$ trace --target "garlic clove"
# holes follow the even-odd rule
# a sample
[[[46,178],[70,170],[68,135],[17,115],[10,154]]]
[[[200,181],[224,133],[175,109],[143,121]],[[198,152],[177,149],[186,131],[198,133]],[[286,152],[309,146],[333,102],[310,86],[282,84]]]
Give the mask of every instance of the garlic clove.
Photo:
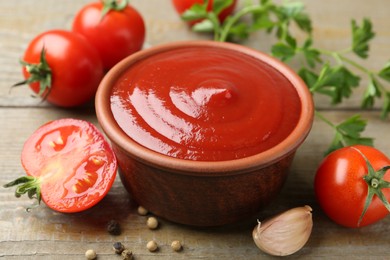
[[[256,245],[263,251],[271,255],[282,256],[290,255],[298,251],[305,245],[309,238],[312,230],[313,223],[312,218],[312,207],[305,205],[307,206],[294,208],[277,215],[261,223],[259,220],[258,224],[254,229],[252,233],[253,239]]]

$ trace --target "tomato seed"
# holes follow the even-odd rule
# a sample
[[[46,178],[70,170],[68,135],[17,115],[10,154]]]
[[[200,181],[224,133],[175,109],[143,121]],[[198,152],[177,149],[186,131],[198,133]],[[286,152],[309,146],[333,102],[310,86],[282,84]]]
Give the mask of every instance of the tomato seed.
[[[96,159],[97,158],[92,158],[92,162],[96,165],[99,166],[103,163],[102,160]]]
[[[56,143],[59,145],[63,145],[64,143],[64,142],[61,136],[57,138]]]

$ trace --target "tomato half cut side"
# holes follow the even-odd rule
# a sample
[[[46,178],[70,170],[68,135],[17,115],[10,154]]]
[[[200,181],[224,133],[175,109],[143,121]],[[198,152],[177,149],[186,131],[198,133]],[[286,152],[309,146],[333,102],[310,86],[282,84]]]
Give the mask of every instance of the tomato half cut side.
[[[111,148],[104,137],[94,125],[86,121],[74,119],[59,119],[48,123],[42,126],[35,132],[30,137],[25,143],[22,152],[21,161],[27,175],[34,177],[39,186],[40,196],[47,206],[57,211],[66,213],[79,212],[87,209],[95,205],[107,194],[115,179],[117,168],[117,163],[116,158]]]

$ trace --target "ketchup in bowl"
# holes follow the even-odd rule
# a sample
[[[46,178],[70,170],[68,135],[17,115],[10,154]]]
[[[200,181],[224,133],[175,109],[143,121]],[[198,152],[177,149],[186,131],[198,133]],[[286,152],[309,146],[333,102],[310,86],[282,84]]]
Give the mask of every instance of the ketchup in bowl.
[[[207,41],[185,41],[158,45],[138,52],[126,58],[111,69],[103,79],[96,94],[95,104],[98,121],[110,141],[118,162],[120,177],[132,200],[146,208],[155,215],[174,222],[194,226],[220,226],[253,216],[274,199],[281,189],[287,177],[296,151],[310,132],[314,114],[312,95],[302,79],[285,64],[263,53],[237,44]]]
[[[160,52],[136,62],[120,75],[112,87],[110,101],[112,113],[120,128],[133,140],[143,146],[156,152],[180,159],[200,161],[222,161],[243,158],[260,153],[275,146],[282,141],[294,130],[301,115],[301,103],[297,91],[289,80],[276,69],[263,61],[250,55],[225,48],[217,48],[201,46],[189,46]]]

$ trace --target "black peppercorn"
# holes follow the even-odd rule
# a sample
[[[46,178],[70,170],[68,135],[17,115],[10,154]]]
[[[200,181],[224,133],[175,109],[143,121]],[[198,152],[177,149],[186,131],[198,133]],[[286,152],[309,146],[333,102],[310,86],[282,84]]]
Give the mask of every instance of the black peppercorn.
[[[121,230],[120,226],[118,222],[114,220],[110,220],[107,225],[107,231],[112,235],[119,235],[121,234]]]
[[[121,254],[125,249],[124,245],[120,242],[116,242],[113,244],[113,248],[116,254]]]

